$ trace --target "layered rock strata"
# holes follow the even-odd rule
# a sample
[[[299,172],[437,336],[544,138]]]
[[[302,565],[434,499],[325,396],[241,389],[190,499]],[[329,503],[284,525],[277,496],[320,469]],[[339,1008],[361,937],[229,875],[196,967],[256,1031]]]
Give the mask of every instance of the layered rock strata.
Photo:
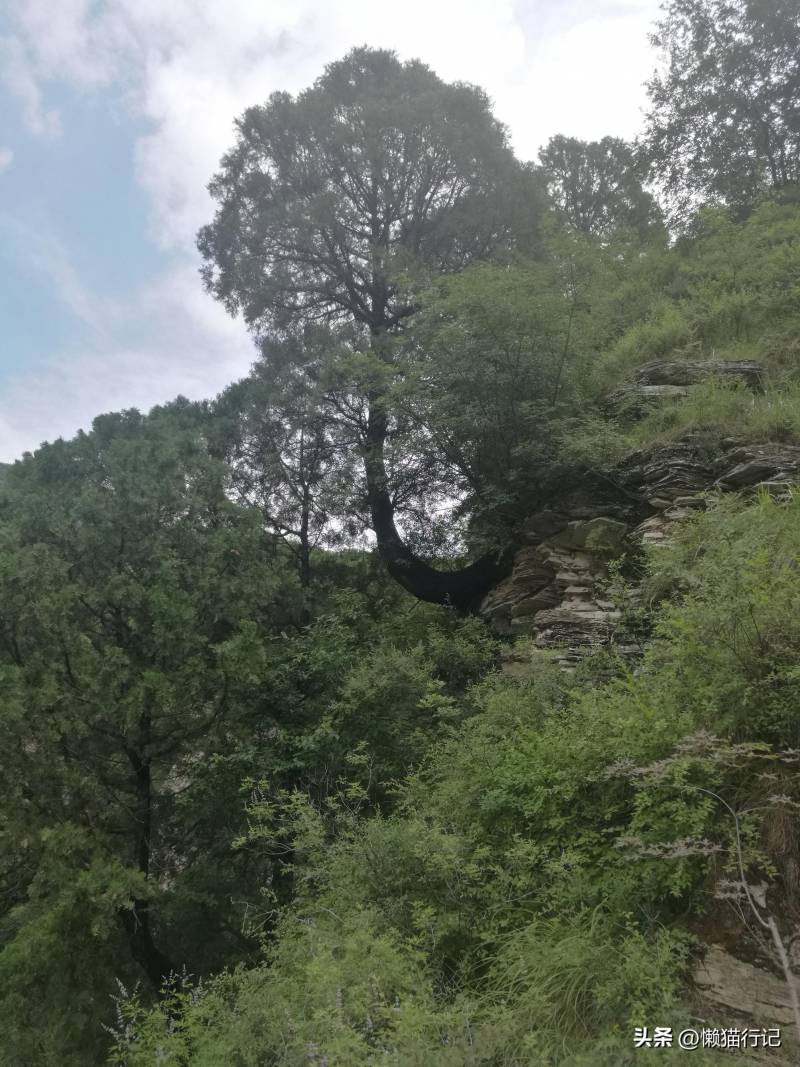
[[[535,646],[550,650],[563,669],[572,670],[589,651],[605,645],[625,654],[639,650],[625,639],[620,613],[605,591],[612,562],[643,545],[659,545],[668,541],[673,524],[708,504],[708,493],[765,490],[779,493],[800,482],[800,447],[768,443],[748,443],[732,437],[712,444],[706,434],[688,434],[678,441],[632,454],[605,478],[583,474],[564,481],[567,487],[527,520],[511,574],[485,598],[481,610],[498,632],[529,637]],[[751,1054],[747,1062],[782,1065],[799,1062],[789,986],[778,974],[754,961],[742,961],[713,940],[693,969],[698,1025],[744,1028],[781,1027],[783,1034],[782,1049]],[[753,389],[761,386],[760,368],[750,360],[729,364],[663,362],[641,369],[631,388],[641,403],[684,394],[709,375],[738,377]],[[503,670],[519,678],[531,677],[531,658],[524,641],[510,647]]]
[[[763,386],[763,368],[757,361],[745,359],[726,361],[698,360],[694,361],[660,360],[647,363],[637,370],[632,380],[610,394],[606,400],[606,407],[613,413],[623,412],[629,416],[644,415],[664,400],[680,398],[686,396],[701,382],[714,379],[725,382],[739,382],[754,391],[760,391]]]
[[[634,453],[606,476],[581,474],[526,521],[510,575],[487,595],[480,610],[498,633],[531,636],[536,646],[556,649],[561,665],[570,670],[588,651],[601,645],[616,645],[620,652],[630,650],[619,628],[619,613],[605,592],[610,563],[638,545],[664,543],[673,523],[705,504],[707,492],[752,490],[761,487],[774,491],[800,481],[800,447],[768,443],[747,443],[732,437],[711,445],[706,434],[688,434],[680,440]],[[687,388],[711,375],[737,377],[755,389],[761,383],[761,368],[753,361],[741,360],[729,363],[660,361],[640,368],[634,386]]]

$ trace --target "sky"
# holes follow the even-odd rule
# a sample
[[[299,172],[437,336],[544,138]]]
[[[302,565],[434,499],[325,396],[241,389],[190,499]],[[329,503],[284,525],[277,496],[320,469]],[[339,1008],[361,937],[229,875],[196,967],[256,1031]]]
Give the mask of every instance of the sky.
[[[394,48],[402,60],[418,56],[445,79],[477,83],[487,89],[521,159],[534,159],[540,146],[557,132],[590,140],[609,134],[629,138],[641,129],[645,82],[657,62],[647,37],[658,14],[658,0],[403,0],[398,5],[371,0],[0,0],[0,462],[9,461],[49,439],[71,436],[101,412],[136,407],[144,410],[182,394],[194,400],[213,396],[249,370],[254,349],[241,322],[233,319],[202,289],[194,235],[214,214],[206,186],[233,137],[233,119],[274,90],[299,91],[312,82],[327,64],[359,44]]]

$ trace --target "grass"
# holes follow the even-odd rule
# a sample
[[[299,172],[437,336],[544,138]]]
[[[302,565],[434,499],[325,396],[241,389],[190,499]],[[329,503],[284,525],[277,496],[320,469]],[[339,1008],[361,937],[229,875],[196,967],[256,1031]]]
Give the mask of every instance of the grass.
[[[598,467],[610,467],[620,462],[629,454],[640,449],[667,444],[695,431],[712,437],[735,437],[750,443],[800,444],[800,382],[789,382],[768,387],[763,393],[754,393],[744,385],[712,380],[696,385],[686,397],[663,401],[649,414],[639,421],[625,425],[619,421],[595,416],[584,418],[570,428],[563,441],[565,459]]]

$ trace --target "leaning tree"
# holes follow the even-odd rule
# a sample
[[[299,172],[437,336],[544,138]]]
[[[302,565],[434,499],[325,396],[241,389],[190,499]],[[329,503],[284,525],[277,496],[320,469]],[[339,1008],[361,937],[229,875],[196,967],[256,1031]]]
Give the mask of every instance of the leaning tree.
[[[312,87],[299,94],[273,93],[265,105],[248,109],[236,124],[238,139],[209,188],[218,205],[214,221],[199,232],[206,288],[233,314],[241,313],[269,359],[270,341],[325,323],[334,330],[346,327],[363,355],[350,382],[337,384],[339,397],[349,391],[351,409],[360,411],[357,449],[363,464],[366,506],[382,557],[393,577],[420,599],[468,608],[497,579],[498,558],[487,555],[456,571],[439,571],[414,552],[397,526],[395,490],[386,457],[397,416],[389,384],[397,350],[396,339],[416,309],[418,287],[433,277],[460,271],[475,261],[488,260],[514,247],[529,252],[536,246],[540,197],[536,173],[515,160],[504,126],[493,117],[484,91],[463,83],[446,84],[420,61],[400,62],[393,52],[360,48],[328,67]]]

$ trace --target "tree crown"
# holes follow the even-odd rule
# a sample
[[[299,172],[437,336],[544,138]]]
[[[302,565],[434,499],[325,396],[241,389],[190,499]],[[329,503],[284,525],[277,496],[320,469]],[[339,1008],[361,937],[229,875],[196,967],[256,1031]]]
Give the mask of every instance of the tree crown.
[[[214,221],[198,234],[206,286],[233,313],[240,312],[256,331],[312,321],[354,321],[374,331],[395,325],[413,311],[413,301],[401,279],[420,269],[438,273],[462,268],[473,259],[485,257],[526,228],[520,224],[527,212],[529,232],[534,197],[519,195],[532,189],[533,176],[516,161],[509,146],[505,127],[492,116],[485,91],[463,83],[447,84],[420,61],[400,62],[393,52],[358,48],[329,66],[313,86],[296,96],[274,92],[265,105],[249,108],[237,122],[237,142],[209,187],[219,206]]]

